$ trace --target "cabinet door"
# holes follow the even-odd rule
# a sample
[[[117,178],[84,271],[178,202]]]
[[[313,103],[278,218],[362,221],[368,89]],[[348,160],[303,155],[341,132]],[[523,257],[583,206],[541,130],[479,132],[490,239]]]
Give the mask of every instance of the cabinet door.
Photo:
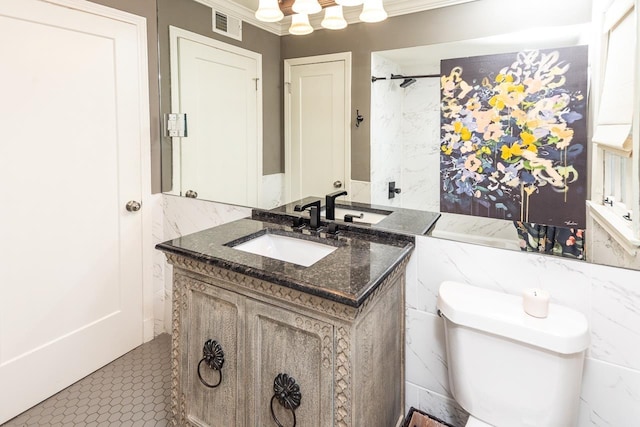
[[[244,393],[239,391],[239,387],[243,387],[244,381],[242,375],[244,336],[243,329],[244,308],[241,296],[192,279],[186,279],[186,309],[183,314],[183,348],[181,385],[183,395],[181,397],[184,407],[183,413],[186,418],[183,422],[216,427],[221,426],[244,426]],[[206,353],[222,349],[224,356],[224,361],[219,371],[208,366],[207,361],[202,361]],[[220,348],[212,348],[212,341],[216,341]],[[203,347],[210,340],[207,350]]]
[[[249,402],[246,425],[263,427],[278,426],[272,417],[272,411],[283,426],[289,427],[294,425],[294,413],[274,399],[274,381],[279,374],[285,374],[294,379],[299,388],[301,397],[299,406],[295,411],[295,418],[298,426],[313,427],[333,427],[333,419],[334,331],[332,325],[300,314],[253,300],[247,300],[248,354],[251,359],[247,364],[250,368],[248,385],[249,389]]]

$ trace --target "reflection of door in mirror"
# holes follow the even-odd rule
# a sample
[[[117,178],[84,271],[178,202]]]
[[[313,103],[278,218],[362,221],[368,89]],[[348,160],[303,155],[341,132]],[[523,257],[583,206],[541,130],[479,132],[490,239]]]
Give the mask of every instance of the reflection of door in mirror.
[[[187,137],[174,138],[174,166],[173,187],[177,194],[240,205],[255,206],[258,200],[259,180],[262,176],[260,121],[260,83],[261,55],[183,30],[171,27],[171,61],[173,81],[171,87],[172,111],[187,114]]]
[[[308,196],[322,196],[340,189],[350,190],[350,151],[349,120],[348,116],[350,109],[350,53],[286,60],[285,67],[285,137],[286,200],[296,200]]]

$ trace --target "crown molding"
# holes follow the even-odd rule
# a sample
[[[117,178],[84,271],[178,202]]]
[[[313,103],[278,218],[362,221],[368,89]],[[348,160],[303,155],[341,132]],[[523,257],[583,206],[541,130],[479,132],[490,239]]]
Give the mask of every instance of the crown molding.
[[[231,1],[227,0],[194,0],[197,2],[240,19],[245,22],[279,36],[288,35],[288,31],[291,21],[291,17],[289,16],[278,22],[272,23],[268,23],[257,20],[254,15],[255,11]],[[450,6],[471,2],[476,0],[397,0],[384,6],[389,17],[397,16]],[[360,11],[360,7],[344,7],[344,17],[348,24],[353,24],[361,22],[359,18]],[[318,13],[310,17],[310,23],[315,30],[324,30],[320,24],[323,18],[322,13]]]

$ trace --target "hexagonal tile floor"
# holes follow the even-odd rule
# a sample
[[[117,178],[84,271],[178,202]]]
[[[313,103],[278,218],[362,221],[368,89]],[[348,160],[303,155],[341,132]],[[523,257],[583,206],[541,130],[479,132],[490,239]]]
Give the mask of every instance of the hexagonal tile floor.
[[[170,335],[163,334],[137,348],[2,425],[1,427],[35,426],[44,427],[58,427],[81,426],[85,427],[110,426],[167,426],[170,407]]]

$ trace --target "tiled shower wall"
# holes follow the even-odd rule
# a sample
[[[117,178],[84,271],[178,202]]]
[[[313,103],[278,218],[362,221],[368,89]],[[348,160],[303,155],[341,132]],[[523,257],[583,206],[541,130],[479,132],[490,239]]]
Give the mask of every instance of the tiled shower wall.
[[[453,280],[485,288],[517,295],[527,287],[539,287],[549,290],[553,302],[574,308],[588,316],[591,329],[591,345],[587,352],[582,390],[579,426],[636,426],[640,417],[640,271],[615,268],[548,256],[530,254],[419,236],[408,274],[407,291],[407,343],[406,354],[407,404],[462,426],[467,415],[450,398],[446,364],[443,323],[436,313],[436,302],[438,287],[442,281]]]
[[[372,84],[370,133],[371,137],[371,174],[370,179],[371,203],[381,205],[400,206],[402,194],[393,199],[388,199],[388,183],[394,181],[398,187],[402,187],[402,173],[401,169],[402,157],[402,132],[403,90],[399,85],[399,80],[381,80]],[[400,74],[401,70],[398,65],[378,55],[372,55],[372,76],[388,77],[392,74]]]

